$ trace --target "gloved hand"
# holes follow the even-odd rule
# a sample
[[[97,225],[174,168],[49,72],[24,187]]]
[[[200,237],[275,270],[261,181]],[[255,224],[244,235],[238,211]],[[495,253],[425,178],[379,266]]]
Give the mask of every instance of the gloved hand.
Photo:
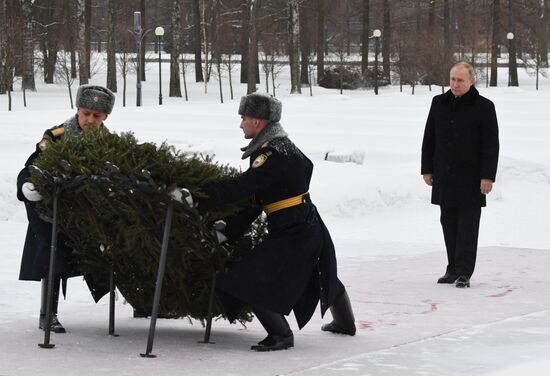
[[[172,198],[174,200],[178,202],[183,203],[183,200],[185,200],[187,204],[191,207],[193,206],[193,200],[192,196],[187,188],[183,188],[175,187],[169,194]]]
[[[221,231],[225,229],[226,225],[226,223],[222,220],[216,220],[212,226],[214,234],[216,237],[218,244],[221,244],[227,241],[228,239]]]
[[[22,186],[22,192],[25,198],[29,201],[35,202],[40,201],[44,198],[43,197],[40,193],[35,187],[33,183],[29,182],[25,182]]]

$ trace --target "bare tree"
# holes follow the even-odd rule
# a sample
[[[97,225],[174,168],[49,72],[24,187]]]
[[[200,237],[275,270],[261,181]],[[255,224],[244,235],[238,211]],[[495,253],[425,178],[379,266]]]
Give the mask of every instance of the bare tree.
[[[289,56],[291,79],[291,94],[298,93],[296,94],[301,94],[300,76],[300,61],[299,57],[300,51],[299,38],[300,34],[299,15],[299,0],[288,0],[288,34]]]
[[[6,87],[4,77],[6,64],[7,48],[7,23],[3,21],[0,25],[0,94],[6,94]],[[0,20],[6,20],[6,0],[0,0]]]
[[[194,34],[193,43],[193,47],[195,55],[195,82],[203,82],[204,78],[202,72],[202,59],[201,50],[202,52],[201,44],[202,40],[201,31],[201,23],[200,0],[192,0],[193,28]]]
[[[249,22],[249,32],[248,51],[247,74],[247,95],[256,91],[256,78],[255,80],[258,65],[257,60],[257,40],[256,27],[257,5],[257,0],[249,0],[250,5]]]
[[[508,44],[509,64],[509,86],[519,86],[517,69],[516,50],[516,46],[515,42],[517,38],[516,28],[515,27],[514,6],[512,0],[508,0],[508,29],[512,34],[516,34],[514,38],[510,39]]]
[[[361,69],[364,81],[367,82],[368,69],[369,47],[370,27],[369,23],[370,13],[370,0],[362,0],[362,13],[361,11],[362,18],[361,41]]]
[[[391,5],[389,0],[383,0],[383,22],[382,55],[382,64],[384,76],[388,78],[390,77],[390,58],[391,44],[392,34],[391,11]]]
[[[84,0],[84,42],[85,58],[84,63],[87,76],[88,79],[91,78],[91,43],[92,11],[92,7],[91,0]]]
[[[78,34],[78,45],[79,79],[79,85],[87,84],[89,76],[86,60],[85,32],[84,18],[85,18],[85,0],[77,0],[77,13],[79,21],[78,24],[79,31]]]
[[[172,36],[171,44],[170,71],[169,94],[170,97],[182,97],[181,91],[179,73],[179,65],[178,58],[180,54],[181,42],[181,9],[179,0],[172,0],[171,36]]]
[[[27,90],[36,91],[34,72],[34,43],[32,23],[32,2],[29,0],[25,0],[21,3],[22,11],[23,31],[23,35],[22,74],[22,87],[24,95],[25,107],[26,103],[25,91]]]
[[[146,51],[145,45],[147,44],[143,43],[141,50],[141,58],[138,60],[142,63],[139,70],[141,77],[141,81],[146,81],[146,55],[145,57]],[[147,9],[145,0],[140,0],[140,8],[142,24],[142,29],[146,33],[148,29],[146,13],[146,9]],[[143,41],[146,42],[146,34],[143,34],[142,37]]]
[[[500,33],[500,0],[493,0],[492,17],[492,42],[491,47],[491,63],[490,86],[497,86],[498,80],[498,72],[497,59],[499,51]]]
[[[300,13],[299,17],[300,29],[300,49],[301,55],[300,78],[300,84],[309,84],[309,69],[311,49],[311,42],[310,37],[313,33],[311,31],[311,26],[309,21],[311,18],[310,14],[311,4],[313,0],[302,0],[300,4]]]
[[[72,110],[74,107],[73,103],[72,90],[72,86],[75,80],[72,76],[71,72],[70,57],[70,52],[64,51],[60,51],[58,54],[57,65],[55,73],[56,80],[59,84],[63,85],[68,89],[68,93],[70,100],[70,106]]]
[[[117,92],[116,64],[116,55],[115,32],[115,25],[116,13],[115,0],[108,0],[108,19],[109,17],[108,26],[109,30],[108,31],[107,54],[107,88],[114,92]]]
[[[323,78],[325,67],[324,69],[325,41],[325,0],[317,0],[317,38],[316,42],[317,72],[317,82],[321,81]]]

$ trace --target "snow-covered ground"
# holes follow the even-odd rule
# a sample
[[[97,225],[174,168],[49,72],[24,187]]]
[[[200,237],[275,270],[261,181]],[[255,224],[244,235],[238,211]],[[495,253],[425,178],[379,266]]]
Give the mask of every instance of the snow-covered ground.
[[[340,93],[316,87],[299,95],[289,95],[284,76],[276,93],[283,102],[283,125],[297,145],[316,163],[310,192],[336,243],[341,280],[346,284],[354,306],[358,334],[354,337],[335,336],[318,330],[323,320],[318,315],[300,332],[291,316],[296,348],[286,351],[263,354],[250,352],[248,347],[264,337],[264,331],[256,320],[244,327],[217,320],[213,325],[212,344],[202,344],[203,329],[200,323],[181,320],[158,320],[153,352],[156,359],[143,359],[138,354],[145,351],[149,320],[132,318],[132,310],[119,295],[117,302],[116,338],[107,335],[108,302],[106,298],[94,305],[81,278],[70,279],[67,300],[60,303],[60,318],[69,333],[52,336],[53,350],[40,349],[37,344],[43,341],[43,332],[38,330],[39,284],[17,280],[26,227],[25,207],[15,199],[15,178],[45,129],[61,122],[72,115],[65,87],[40,84],[37,93],[27,93],[27,108],[23,108],[21,92],[14,92],[14,111],[7,112],[7,96],[0,96],[0,125],[4,135],[0,140],[0,242],[2,249],[0,268],[0,375],[108,374],[127,375],[463,375],[546,375],[550,366],[550,198],[550,80],[543,79],[540,91],[534,91],[534,78],[520,74],[520,88],[485,88],[484,82],[477,86],[481,93],[495,102],[500,127],[501,153],[496,185],[482,214],[477,267],[469,290],[434,283],[444,270],[446,260],[437,207],[429,205],[429,190],[420,177],[420,148],[425,121],[432,96],[441,93],[441,88],[417,87],[414,96],[407,87],[401,94],[398,87],[382,88],[376,97],[371,90]],[[164,106],[158,106],[158,84],[156,67],[151,63],[143,90],[143,107],[136,109],[134,82],[128,87],[127,107],[122,107],[121,93],[117,94],[117,106],[105,124],[114,132],[133,131],[140,141],[167,142],[182,150],[214,154],[219,161],[246,168],[247,162],[240,159],[239,147],[245,145],[237,116],[238,99],[246,89],[244,85],[235,86],[235,100],[230,101],[228,84],[224,82],[224,104],[219,103],[218,83],[212,80],[205,95],[203,84],[190,84],[190,102],[164,94]],[[340,155],[354,152],[363,158],[363,164],[325,161],[326,152]],[[104,84],[106,78],[100,73],[91,82]],[[507,69],[499,70],[501,85],[506,81]],[[162,77],[169,77],[167,63]]]

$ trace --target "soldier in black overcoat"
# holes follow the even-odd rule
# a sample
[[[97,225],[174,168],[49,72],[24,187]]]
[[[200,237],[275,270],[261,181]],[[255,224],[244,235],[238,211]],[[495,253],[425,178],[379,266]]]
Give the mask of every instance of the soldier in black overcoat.
[[[61,139],[67,134],[77,134],[105,127],[103,123],[113,109],[115,97],[111,91],[103,87],[94,85],[83,85],[78,88],[76,100],[77,111],[75,115],[61,124],[45,131],[35,150],[26,161],[25,166],[20,172],[17,179],[17,198],[24,202],[29,223],[22,256],[19,280],[42,281],[42,286],[39,328],[44,330],[46,315],[47,277],[49,272],[49,264],[52,230],[51,219],[43,218],[35,209],[35,204],[43,197],[29,180],[30,175],[29,168],[40,154],[51,142],[55,142]],[[80,274],[71,256],[72,250],[66,244],[66,239],[61,232],[58,237],[56,271],[53,290],[54,294],[53,314],[51,326],[51,330],[57,333],[64,333],[65,329],[57,319],[57,308],[61,281],[66,282],[66,278]],[[93,296],[96,301],[108,291],[106,286],[101,286],[100,282],[86,278]]]
[[[323,326],[322,330],[349,335],[355,335],[354,318],[349,298],[343,285],[338,278],[335,251],[330,235],[308,193],[314,164],[296,146],[289,138],[279,122],[281,115],[281,102],[268,94],[254,93],[242,98],[239,109],[242,120],[241,125],[245,138],[252,140],[244,150],[243,159],[250,158],[250,168],[237,177],[201,187],[207,198],[196,198],[199,211],[252,197],[253,206],[243,211],[228,221],[222,234],[231,240],[237,239],[263,211],[267,214],[268,237],[220,276],[217,283],[217,291],[231,321],[245,304],[250,305],[254,313],[268,333],[267,337],[250,349],[257,351],[269,351],[285,349],[294,346],[293,334],[284,316],[293,310],[300,330],[310,319],[320,301],[321,316],[330,308],[333,318],[332,322]]]
[[[454,65],[450,72],[450,90],[433,98],[425,129],[422,147],[421,172],[426,183],[432,187],[431,203],[441,207],[441,222],[447,251],[448,263],[445,274],[439,279],[437,283],[455,283],[456,287],[470,287],[470,279],[475,267],[481,207],[486,207],[486,195],[491,192],[496,175],[499,151],[499,142],[497,118],[493,102],[480,95],[474,85],[475,81],[473,67],[467,63],[461,62]]]

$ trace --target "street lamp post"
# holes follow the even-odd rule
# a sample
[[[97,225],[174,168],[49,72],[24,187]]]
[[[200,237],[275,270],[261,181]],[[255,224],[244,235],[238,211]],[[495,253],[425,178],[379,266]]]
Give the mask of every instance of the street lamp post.
[[[373,31],[373,36],[375,40],[375,63],[374,68],[375,80],[375,84],[374,89],[375,95],[378,95],[378,63],[379,45],[379,41],[381,36],[381,32],[378,28]]]
[[[512,45],[514,37],[514,35],[512,32],[508,32],[506,36],[509,42],[508,47],[508,86],[511,86],[511,79],[512,61]]]
[[[137,91],[136,96],[136,106],[141,106],[142,95],[141,90],[141,45],[142,37],[141,16],[141,12],[137,11],[134,14],[134,36],[136,41],[137,53],[137,61],[138,59],[137,68],[137,80],[136,87]]]
[[[158,46],[158,52],[159,74],[159,105],[162,105],[162,78],[161,71],[161,52],[162,48],[161,46],[162,42],[162,38],[164,34],[164,28],[159,26],[155,30],[155,35],[157,36]]]

